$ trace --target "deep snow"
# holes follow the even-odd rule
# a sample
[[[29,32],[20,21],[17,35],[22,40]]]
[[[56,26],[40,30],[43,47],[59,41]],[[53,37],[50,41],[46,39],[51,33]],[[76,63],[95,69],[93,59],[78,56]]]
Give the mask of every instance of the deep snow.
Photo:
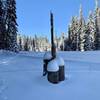
[[[55,72],[59,71],[59,67],[57,63],[57,60],[55,59],[49,62],[47,67],[47,71],[51,72]]]
[[[59,55],[64,59],[65,63],[65,69],[66,79],[65,81],[58,84],[57,85],[49,83],[47,80],[47,78],[42,76],[43,60],[44,53],[26,52],[22,52],[18,54],[16,54],[0,51],[0,100],[100,100],[100,55],[100,51],[92,52],[59,52],[58,55]]]

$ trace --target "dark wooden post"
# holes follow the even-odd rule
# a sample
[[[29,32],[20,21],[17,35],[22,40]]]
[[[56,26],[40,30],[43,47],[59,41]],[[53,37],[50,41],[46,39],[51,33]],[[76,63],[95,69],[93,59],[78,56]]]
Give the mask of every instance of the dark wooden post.
[[[51,31],[51,55],[52,57],[49,61],[46,66],[47,66],[47,72],[48,74],[47,75],[48,81],[55,84],[59,83],[59,81],[63,81],[65,79],[64,72],[64,63],[62,59],[60,57],[59,60],[56,56],[56,49],[54,41],[54,32],[53,19],[53,14],[54,13],[50,12],[50,17]]]
[[[50,17],[51,29],[51,53],[53,60],[56,56],[56,49],[54,41],[54,31],[53,18],[53,14],[54,13],[50,12]]]

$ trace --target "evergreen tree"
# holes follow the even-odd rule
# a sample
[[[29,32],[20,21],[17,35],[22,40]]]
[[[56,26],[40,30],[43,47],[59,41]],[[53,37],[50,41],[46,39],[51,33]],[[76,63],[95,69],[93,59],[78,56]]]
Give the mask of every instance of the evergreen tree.
[[[28,47],[29,39],[27,36],[25,39],[24,49],[25,51],[29,51],[29,45]]]
[[[71,43],[71,23],[68,27],[68,39]]]
[[[77,17],[72,17],[71,27],[70,25],[69,30],[69,32],[68,30],[69,36],[70,45],[71,49],[75,51],[78,50],[78,44],[77,46],[78,42],[79,35],[78,32],[78,21]]]
[[[19,40],[19,50],[22,51],[22,37],[20,35]]]
[[[86,28],[85,40],[85,44],[84,45],[85,51],[89,51],[92,50],[92,42],[91,33],[89,25],[89,23],[87,23]]]
[[[4,17],[5,13],[4,4],[3,6],[3,2],[4,1],[0,0],[0,49],[5,49],[5,45],[6,41],[5,36],[6,30]]]
[[[71,47],[70,42],[69,38],[66,38],[64,42],[65,42],[65,51],[71,51],[71,48],[70,45]]]
[[[75,46],[74,48],[74,41],[75,29],[75,17],[72,17],[71,24],[69,28],[69,34],[70,38],[69,36],[71,44],[70,47],[71,45],[71,50],[74,50]]]
[[[95,25],[96,29],[95,40],[95,50],[100,50],[100,9],[98,5],[98,0],[96,0],[96,4],[95,15]]]
[[[54,38],[54,42],[56,46],[56,49],[58,49],[58,38],[56,34],[53,35],[55,35]],[[48,41],[46,37],[45,39],[48,44]]]
[[[80,6],[80,13],[79,11],[80,14],[78,27],[79,41],[79,49],[80,51],[84,51],[85,50],[84,46],[85,40],[85,36],[86,28],[85,21],[83,17],[82,8],[82,6]]]
[[[6,18],[7,30],[7,34],[6,32],[7,36],[7,49],[13,51],[17,51],[18,48],[17,43],[17,25],[16,18],[17,20],[16,11],[16,1],[14,0],[7,0],[6,3],[7,7]]]
[[[74,50],[77,51],[75,50],[79,51],[79,40],[78,27],[78,20],[76,16],[75,18],[74,28],[74,32],[73,45],[74,49],[72,50]]]
[[[95,28],[95,24],[92,12],[90,12],[87,25],[86,24],[86,28],[85,41],[85,48],[86,52],[87,50],[91,51],[89,50],[94,50],[95,46],[94,48],[95,35],[96,29]]]
[[[61,39],[60,43],[61,41],[60,46],[61,51],[64,51],[65,47],[65,43],[64,38],[65,40],[64,33],[62,33],[61,35]]]
[[[65,43],[65,50],[67,51],[71,51],[71,42],[72,44],[71,37],[71,25],[69,25],[68,28],[68,38],[66,38]]]
[[[35,51],[39,50],[38,38],[36,34],[35,35],[35,39],[34,37],[35,43]]]
[[[91,12],[88,19],[88,21],[86,24],[85,21],[83,17],[82,7],[81,5],[79,15],[79,20],[77,20],[77,17],[72,17],[72,19],[70,27],[68,27],[68,39],[66,39],[66,44],[70,43],[69,44],[69,45],[71,49],[72,50],[76,50],[74,51],[78,50],[80,51],[95,50],[100,50],[100,9],[98,4],[98,0],[96,0],[96,7],[94,15]],[[67,44],[66,47],[67,49]]]
[[[33,37],[32,42],[33,51],[35,51],[35,41]]]

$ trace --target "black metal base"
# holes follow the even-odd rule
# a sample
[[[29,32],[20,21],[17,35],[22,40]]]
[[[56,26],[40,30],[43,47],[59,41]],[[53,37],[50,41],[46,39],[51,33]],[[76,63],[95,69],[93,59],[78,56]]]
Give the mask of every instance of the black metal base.
[[[55,72],[48,72],[47,79],[48,77],[48,81],[54,84],[60,83],[59,82],[59,71]]]
[[[52,60],[53,60],[53,58],[51,59],[48,60],[48,59],[43,60],[44,63],[43,68],[43,76],[44,76],[48,75],[47,76],[48,81],[54,84],[56,84],[60,82],[65,80],[65,68],[64,67],[66,66],[62,65],[64,66],[59,66],[59,70],[56,72],[48,72],[47,69],[48,63]]]
[[[65,71],[64,66],[59,66],[59,81],[64,81],[65,79]]]

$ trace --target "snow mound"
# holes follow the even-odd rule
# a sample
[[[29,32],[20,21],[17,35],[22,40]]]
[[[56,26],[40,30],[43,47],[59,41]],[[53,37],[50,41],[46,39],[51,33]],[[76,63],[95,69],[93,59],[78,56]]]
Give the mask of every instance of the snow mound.
[[[59,70],[58,63],[57,65],[57,60],[55,59],[53,60],[48,63],[47,70],[51,72],[55,72]]]
[[[59,66],[64,66],[64,61],[62,57],[57,56],[57,58],[56,59]]]
[[[52,56],[50,51],[45,53],[43,58],[46,59],[51,59],[52,57]]]

